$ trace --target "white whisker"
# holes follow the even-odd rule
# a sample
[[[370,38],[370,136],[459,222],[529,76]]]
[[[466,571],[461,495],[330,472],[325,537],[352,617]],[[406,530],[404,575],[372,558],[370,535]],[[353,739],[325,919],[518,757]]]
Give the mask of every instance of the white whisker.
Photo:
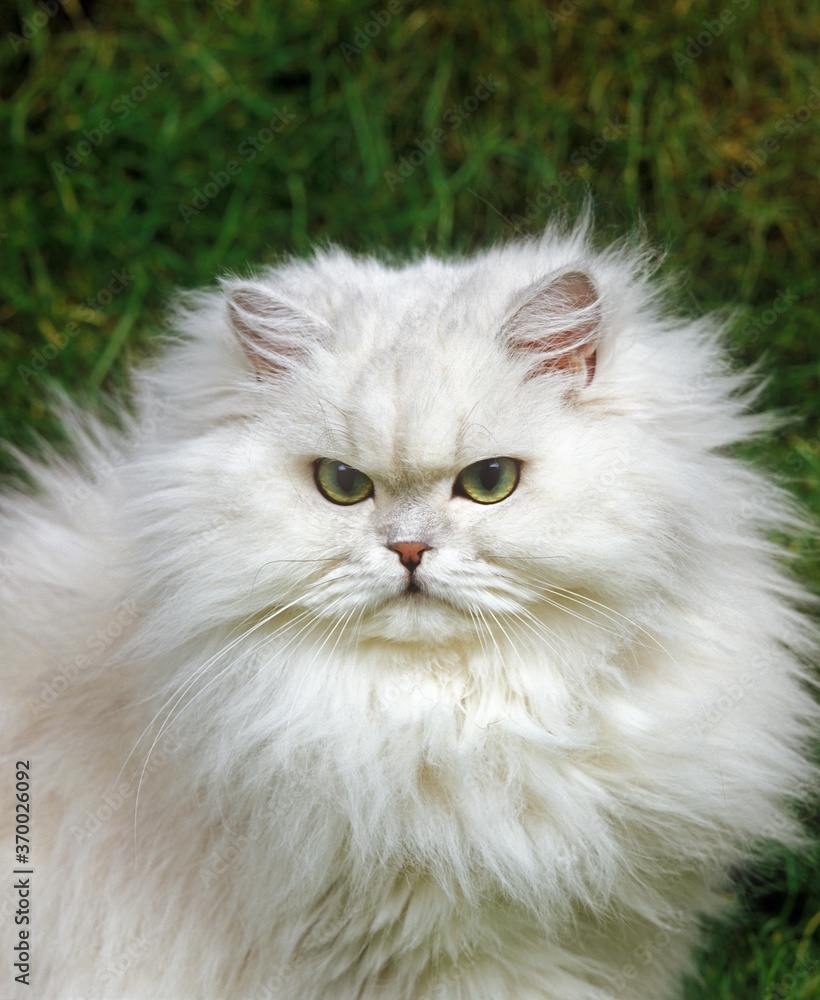
[[[286,727],[286,735],[289,731],[298,698],[305,680],[307,674],[315,662],[319,654],[335,631],[341,625],[340,631],[331,653],[335,650],[341,637],[343,630],[356,610],[354,606],[344,619],[337,619],[326,633],[319,646],[315,650],[313,657],[306,667],[303,671],[296,691],[293,697]],[[341,598],[334,603],[337,604],[341,601]],[[334,605],[331,605],[331,610]]]
[[[672,654],[652,633],[629,617],[607,605],[562,586],[549,585],[549,591],[558,596],[562,596],[588,607],[592,610],[598,610],[600,614],[614,622],[620,619],[630,626],[643,634],[653,643],[654,647],[665,653],[672,662],[677,662]],[[645,643],[638,643],[646,648]]]
[[[148,725],[143,729],[125,760],[116,778],[115,785],[122,775],[124,769],[140,742],[151,729],[164,709],[173,701],[169,709],[170,714],[191,686],[217,661],[231,651],[249,635],[298,603],[294,601],[289,604],[275,609],[261,619],[254,625],[222,647],[206,661],[198,666],[192,674],[174,689],[155,713]],[[237,631],[238,626],[233,629],[231,634]],[[155,745],[156,739],[151,748]]]
[[[556,597],[562,597],[587,607],[591,611],[596,611],[615,624],[620,624],[612,614],[606,614],[598,608],[584,602],[579,595],[574,595],[561,588],[550,585],[530,585],[542,595],[541,599],[553,607],[578,620],[597,628],[606,633],[621,639],[627,638],[623,631],[614,628],[610,628],[601,622],[566,607],[558,601],[552,599],[545,595],[552,595]],[[629,624],[633,624],[624,616],[620,616]],[[606,607],[600,604],[600,608]],[[636,629],[641,627],[635,625]]]

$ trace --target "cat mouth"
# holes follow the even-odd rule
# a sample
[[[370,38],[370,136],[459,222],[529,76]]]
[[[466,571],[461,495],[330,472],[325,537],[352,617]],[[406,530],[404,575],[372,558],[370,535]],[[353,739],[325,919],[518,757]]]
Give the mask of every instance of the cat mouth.
[[[466,636],[472,634],[474,624],[468,614],[451,601],[441,585],[434,582],[411,579],[407,579],[390,596],[386,595],[371,611],[363,628],[371,635],[403,642],[448,642],[456,636]]]
[[[455,607],[447,596],[439,592],[439,588],[430,585],[411,576],[397,596],[400,601],[409,601],[428,604],[445,605],[451,607]]]

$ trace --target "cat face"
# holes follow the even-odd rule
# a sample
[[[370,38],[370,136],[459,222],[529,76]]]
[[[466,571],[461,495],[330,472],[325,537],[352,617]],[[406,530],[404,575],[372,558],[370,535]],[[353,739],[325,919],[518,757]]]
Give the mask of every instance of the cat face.
[[[235,284],[227,289],[232,330],[244,348],[259,405],[242,447],[233,447],[233,482],[243,481],[245,517],[255,528],[247,565],[254,568],[254,596],[269,595],[271,605],[291,602],[297,612],[327,625],[329,643],[377,639],[403,643],[493,642],[508,635],[544,642],[545,622],[558,615],[565,624],[600,616],[596,602],[617,602],[625,551],[642,532],[623,511],[633,509],[635,521],[646,518],[646,504],[624,505],[623,486],[605,475],[624,455],[624,436],[590,414],[588,403],[595,386],[599,324],[595,287],[587,275],[573,271],[528,286],[486,323],[465,324],[463,306],[399,312],[391,327],[368,328],[360,313],[330,321],[301,311],[261,285]]]

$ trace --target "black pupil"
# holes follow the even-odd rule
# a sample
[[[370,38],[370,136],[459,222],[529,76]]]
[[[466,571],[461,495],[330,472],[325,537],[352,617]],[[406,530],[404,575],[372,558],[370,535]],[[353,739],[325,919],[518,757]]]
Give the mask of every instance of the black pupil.
[[[344,465],[338,465],[336,474],[338,485],[343,492],[348,493],[352,491],[356,483],[357,474],[357,470],[351,468]]]
[[[497,487],[500,477],[500,463],[496,461],[490,461],[483,464],[480,468],[478,475],[479,480],[483,489],[488,492],[492,492]]]

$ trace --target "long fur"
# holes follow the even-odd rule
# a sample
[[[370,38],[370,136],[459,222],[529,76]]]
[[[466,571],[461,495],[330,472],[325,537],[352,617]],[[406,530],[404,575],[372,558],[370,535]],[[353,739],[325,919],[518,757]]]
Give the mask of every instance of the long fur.
[[[16,984],[9,956],[18,931],[7,896],[2,904],[2,996],[68,1000],[217,1000],[660,1000],[679,996],[702,917],[720,911],[728,872],[765,841],[799,842],[789,805],[815,782],[808,748],[818,713],[808,689],[816,636],[771,533],[793,530],[801,515],[767,477],[734,457],[729,447],[764,430],[769,419],[750,412],[755,384],[724,363],[719,323],[670,315],[646,253],[633,241],[599,252],[584,224],[461,259],[388,264],[331,249],[178,301],[170,342],[159,360],[134,376],[135,413],[116,425],[66,410],[77,459],[28,460],[36,488],[3,497],[0,526],[4,817],[12,814],[14,761],[31,759],[32,987]],[[586,384],[561,368],[573,302],[550,308],[549,283],[569,271],[586,275],[597,292],[595,374]],[[452,494],[453,479],[468,464],[495,455],[521,461],[520,485],[506,501],[486,506]],[[315,487],[312,463],[322,457],[343,461],[371,477],[375,496],[351,507],[329,503]],[[396,537],[431,541],[416,573],[424,595],[403,595],[407,573],[386,540]],[[255,330],[253,314],[267,296],[277,305]],[[578,313],[589,341],[590,302],[578,302]],[[14,830],[7,824],[1,851],[11,860]],[[546,289],[518,314],[527,288]]]

